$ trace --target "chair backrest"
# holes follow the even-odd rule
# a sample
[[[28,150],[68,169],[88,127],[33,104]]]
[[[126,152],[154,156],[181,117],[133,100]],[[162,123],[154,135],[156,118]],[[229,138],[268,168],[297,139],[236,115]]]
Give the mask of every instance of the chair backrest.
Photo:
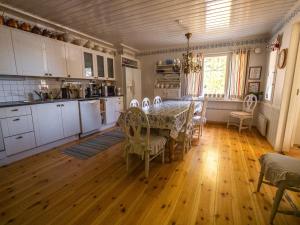
[[[257,103],[257,96],[253,94],[251,94],[247,95],[244,99],[243,106],[243,111],[248,112],[253,114],[254,111],[256,107]]]
[[[149,98],[145,97],[142,102],[142,109],[148,109],[150,106],[150,102]]]
[[[193,100],[190,104],[189,109],[187,114],[186,119],[184,126],[184,132],[187,133],[189,129],[192,129],[192,121],[195,109],[195,104]]]
[[[129,106],[132,107],[139,107],[139,103],[137,99],[132,99]]]
[[[156,105],[162,103],[162,100],[160,96],[156,96],[153,101],[153,105]]]
[[[205,96],[202,107],[201,114],[201,118],[206,118],[206,113],[208,102],[208,98],[209,97]]]
[[[150,127],[147,115],[139,108],[135,107],[132,107],[127,110],[125,114],[125,123],[124,127],[126,139],[127,141],[130,145],[130,152],[142,155],[144,154],[145,147],[149,146],[150,136]],[[142,136],[142,128],[146,128],[146,135],[145,135],[144,131]]]

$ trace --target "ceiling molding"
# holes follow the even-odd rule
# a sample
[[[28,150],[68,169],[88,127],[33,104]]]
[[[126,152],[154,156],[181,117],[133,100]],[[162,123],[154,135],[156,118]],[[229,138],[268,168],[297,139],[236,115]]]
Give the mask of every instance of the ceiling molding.
[[[203,43],[196,45],[191,46],[191,50],[205,50],[209,49],[226,48],[234,48],[250,46],[257,45],[267,45],[270,39],[269,37],[258,37],[256,38],[239,40],[215,42]],[[145,56],[152,55],[169,53],[182,52],[186,51],[188,49],[185,47],[177,47],[175,48],[168,48],[152,50],[143,51],[137,54],[137,56]]]
[[[291,20],[296,16],[297,16],[300,11],[300,4],[299,1],[292,10],[288,12],[286,16],[283,17],[272,30],[272,38],[270,39],[273,39],[281,29],[289,23],[290,23]]]

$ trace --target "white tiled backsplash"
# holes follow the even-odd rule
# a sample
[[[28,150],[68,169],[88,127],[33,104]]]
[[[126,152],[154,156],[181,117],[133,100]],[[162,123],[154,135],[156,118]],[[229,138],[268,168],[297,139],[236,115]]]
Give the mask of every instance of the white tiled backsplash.
[[[30,78],[29,78],[0,78],[0,102],[19,101],[29,100],[28,99],[28,95],[29,93],[33,93],[33,95],[34,99],[38,99],[38,96],[34,93],[34,89],[35,91],[39,91],[43,86],[47,86],[50,89],[59,89],[61,84],[61,81],[53,79]]]

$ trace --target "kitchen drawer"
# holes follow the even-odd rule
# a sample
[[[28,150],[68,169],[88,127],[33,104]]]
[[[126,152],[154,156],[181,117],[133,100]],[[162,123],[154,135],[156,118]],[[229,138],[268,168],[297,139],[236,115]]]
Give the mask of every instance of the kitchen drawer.
[[[30,106],[15,106],[17,107],[13,107],[1,108],[0,111],[0,118],[12,117],[26,115],[30,115],[31,113],[31,111]]]
[[[30,133],[27,133],[10,137],[4,138],[5,147],[6,153],[7,155],[11,155],[27,150],[31,149],[36,147],[35,137],[33,132],[28,132]]]
[[[13,117],[9,118],[1,119],[1,124],[3,135],[3,137],[7,137],[16,135],[33,131],[33,126],[32,117],[31,115],[27,115],[25,116]]]

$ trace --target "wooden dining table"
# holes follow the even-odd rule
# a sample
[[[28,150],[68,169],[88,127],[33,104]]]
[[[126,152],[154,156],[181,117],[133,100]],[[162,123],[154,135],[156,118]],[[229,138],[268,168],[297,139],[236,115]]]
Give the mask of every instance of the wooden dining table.
[[[173,100],[171,101],[164,101],[157,105],[152,105],[148,108],[143,110],[147,116],[149,122],[150,128],[155,129],[163,130],[164,135],[168,136],[169,142],[169,159],[171,162],[174,158],[175,144],[175,140],[182,129],[184,124],[185,124],[186,118],[191,101],[177,101]],[[195,101],[195,112],[200,112],[202,109],[202,101]],[[122,112],[118,120],[118,124],[121,128],[124,124],[125,112]]]

